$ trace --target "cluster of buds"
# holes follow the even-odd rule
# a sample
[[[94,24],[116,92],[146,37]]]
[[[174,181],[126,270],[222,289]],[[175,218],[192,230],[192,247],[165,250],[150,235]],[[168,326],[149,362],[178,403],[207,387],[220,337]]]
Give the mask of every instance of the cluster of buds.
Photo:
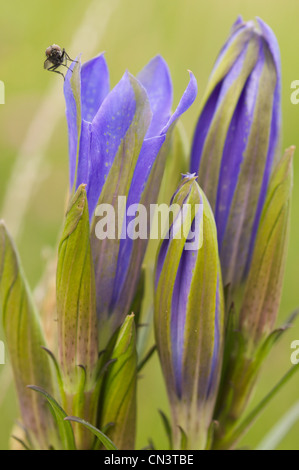
[[[171,409],[171,424],[163,414],[172,449],[225,449],[235,447],[234,431],[243,415],[263,361],[281,330],[274,330],[281,294],[289,226],[293,147],[281,155],[281,76],[279,50],[275,35],[262,20],[246,23],[239,17],[215,64],[202,103],[191,152],[189,173],[180,178],[182,147],[176,125],[179,118],[194,102],[197,92],[196,80],[191,72],[189,83],[176,109],[172,115],[172,86],[168,67],[160,56],[156,57],[135,77],[127,72],[110,92],[108,68],[104,56],[100,55],[82,65],[79,56],[72,64],[65,77],[64,88],[69,136],[70,198],[56,260],[56,301],[40,316],[23,273],[16,249],[3,222],[0,223],[0,302],[5,332],[17,389],[24,432],[18,439],[26,449],[133,449],[135,444],[138,359],[138,323],[144,294],[142,268],[146,252],[157,251],[153,282],[154,333]],[[169,225],[158,246],[150,243],[150,228],[141,236],[127,236],[132,229],[132,216],[143,208],[149,223],[151,216],[150,206],[157,203],[173,187]],[[114,236],[108,236],[112,219]]]
[[[40,316],[25,279],[16,250],[5,226],[1,222],[0,261],[0,299],[5,332],[15,378],[25,435],[18,438],[26,448],[41,449],[89,449],[100,446],[106,448],[133,449],[135,440],[137,361],[135,319],[132,313],[140,295],[141,268],[149,237],[141,239],[125,237],[131,219],[124,217],[128,207],[141,204],[147,209],[158,199],[168,155],[173,155],[173,139],[177,121],[193,102],[197,93],[196,81],[191,71],[189,83],[175,111],[171,114],[172,100],[172,85],[167,63],[158,55],[135,77],[126,72],[118,84],[110,91],[108,69],[104,56],[100,55],[81,66],[80,58],[73,62],[65,78],[64,88],[69,139],[70,183],[71,195],[58,250],[56,276],[56,300],[43,307]],[[112,239],[97,236],[98,207],[108,206],[115,211],[121,236]],[[54,412],[54,420],[48,406],[47,401]],[[41,327],[41,317],[47,328]],[[126,202],[122,205],[118,205],[119,199]]]
[[[293,146],[282,156],[280,151],[281,129],[281,106],[280,97],[281,77],[279,47],[273,32],[262,20],[246,23],[239,17],[217,59],[202,101],[200,114],[194,135],[191,155],[190,172],[198,175],[198,182],[211,206],[203,211],[211,220],[215,217],[216,230],[211,234],[204,218],[202,247],[193,257],[176,248],[170,257],[168,253],[175,241],[161,245],[157,266],[159,281],[156,290],[156,331],[157,343],[172,408],[173,433],[179,425],[186,435],[189,448],[230,448],[235,444],[233,431],[240,423],[253,389],[262,363],[281,330],[273,330],[280,302],[287,244],[292,184],[292,159],[294,151]],[[221,314],[222,285],[220,271],[223,279],[225,306],[224,321]],[[216,423],[212,444],[209,440],[209,429],[213,427],[213,419]],[[205,263],[212,263],[203,276]],[[205,393],[209,384],[214,392]],[[196,421],[201,435],[196,434]],[[223,320],[226,325],[225,332],[221,326]],[[219,369],[222,376],[218,386]],[[216,258],[219,249],[220,264]],[[213,349],[216,343],[219,350]]]

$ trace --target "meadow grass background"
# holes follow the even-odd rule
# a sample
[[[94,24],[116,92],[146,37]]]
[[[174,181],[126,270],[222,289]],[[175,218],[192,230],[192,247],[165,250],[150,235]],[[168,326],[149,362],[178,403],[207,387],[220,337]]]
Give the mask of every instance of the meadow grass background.
[[[298,40],[299,3],[295,0],[225,0],[83,0],[26,0],[15,0],[1,3],[0,30],[0,78],[5,84],[5,105],[0,105],[0,218],[4,217],[16,240],[30,285],[34,289],[42,273],[46,256],[55,249],[63,217],[68,187],[68,164],[67,129],[64,114],[63,82],[60,76],[43,71],[44,51],[52,42],[62,45],[73,58],[81,52],[83,62],[105,50],[113,87],[127,69],[135,75],[155,54],[161,54],[167,61],[172,75],[175,107],[188,81],[187,69],[191,69],[198,80],[199,94],[195,103],[182,119],[187,135],[191,139],[203,93],[216,55],[227,37],[231,26],[240,13],[246,20],[259,16],[272,27],[280,43],[282,62],[283,147],[299,144],[299,106],[290,104],[291,81],[299,78]],[[159,408],[167,410],[167,403],[157,358],[154,358],[144,371],[139,381],[139,414],[137,448],[144,447],[151,436],[159,449],[167,445],[158,413]],[[295,172],[290,241],[283,296],[278,324],[282,323],[299,304],[299,170],[298,155],[295,155]],[[299,320],[274,349],[264,367],[251,407],[255,405],[290,367],[290,342],[299,338]],[[265,434],[299,397],[299,374],[287,386],[271,404],[242,442],[243,446],[254,448]],[[9,364],[0,365],[0,449],[7,449],[12,426],[18,416],[14,390],[9,379]],[[280,449],[299,449],[299,422],[282,441]],[[4,339],[0,328],[0,339]]]

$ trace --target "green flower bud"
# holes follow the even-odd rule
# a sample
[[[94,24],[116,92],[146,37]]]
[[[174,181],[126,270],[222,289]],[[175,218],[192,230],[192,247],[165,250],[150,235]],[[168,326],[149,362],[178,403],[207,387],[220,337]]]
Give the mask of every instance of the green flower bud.
[[[81,185],[72,199],[66,216],[64,228],[59,247],[57,271],[57,297],[59,361],[62,373],[63,391],[63,407],[68,414],[78,416],[85,419],[91,423],[96,424],[97,405],[98,395],[95,391],[98,367],[98,331],[96,311],[95,283],[93,262],[91,252],[90,243],[88,205],[86,195],[85,186]],[[93,437],[81,426],[75,426],[78,431],[77,438],[77,447],[86,448],[88,440]]]
[[[194,175],[187,175],[182,181],[172,199],[174,213],[170,231],[161,244],[156,267],[155,320],[155,333],[158,351],[170,401],[172,413],[174,448],[181,448],[181,431],[187,438],[186,447],[190,449],[203,449],[207,446],[208,431],[211,424],[218,387],[222,360],[224,312],[222,282],[218,255],[217,234],[213,215],[207,199],[196,182]]]
[[[44,398],[28,389],[28,385],[36,385],[47,389],[51,394],[53,387],[51,369],[48,356],[42,349],[46,345],[41,328],[40,321],[35,308],[30,291],[23,273],[15,246],[3,222],[0,222],[0,308],[2,313],[4,329],[16,386],[22,421],[33,448],[38,449],[47,449],[55,444],[54,427],[52,416]]]

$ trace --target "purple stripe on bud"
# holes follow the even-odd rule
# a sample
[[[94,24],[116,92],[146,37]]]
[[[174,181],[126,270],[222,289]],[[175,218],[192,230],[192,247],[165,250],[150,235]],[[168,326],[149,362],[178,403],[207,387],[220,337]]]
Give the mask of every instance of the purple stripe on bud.
[[[260,219],[264,204],[271,172],[279,157],[280,147],[281,108],[280,97],[281,78],[279,50],[276,38],[270,28],[258,18],[256,23],[244,22],[239,17],[232,30],[231,35],[220,53],[213,70],[204,98],[202,108],[194,136],[191,160],[191,171],[198,172],[199,182],[206,194],[214,211],[218,234],[219,248],[224,284],[230,284],[232,289],[238,287],[246,278],[250,265]]]

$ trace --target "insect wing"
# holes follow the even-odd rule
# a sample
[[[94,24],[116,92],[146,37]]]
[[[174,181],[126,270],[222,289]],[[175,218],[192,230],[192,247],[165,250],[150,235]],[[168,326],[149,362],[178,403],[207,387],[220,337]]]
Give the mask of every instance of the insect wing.
[[[53,64],[49,58],[45,60],[44,65],[44,69],[48,70],[49,68],[53,66]]]

